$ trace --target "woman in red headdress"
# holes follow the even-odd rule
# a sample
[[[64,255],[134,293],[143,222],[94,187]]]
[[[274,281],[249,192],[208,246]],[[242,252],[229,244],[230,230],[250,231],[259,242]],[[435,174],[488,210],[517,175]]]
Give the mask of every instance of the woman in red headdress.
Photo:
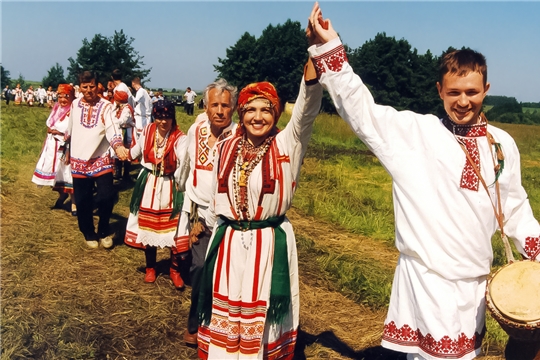
[[[295,238],[292,226],[285,214],[290,207],[299,178],[300,168],[312,131],[313,122],[319,112],[322,96],[322,88],[317,81],[310,81],[306,70],[290,121],[281,132],[276,128],[283,108],[274,86],[267,82],[250,84],[239,92],[238,102],[239,126],[236,135],[220,144],[218,156],[214,163],[216,178],[210,207],[215,221],[209,220],[209,226],[215,225],[203,270],[198,306],[200,325],[198,335],[199,357],[206,359],[229,359],[250,358],[293,359],[299,321],[299,298],[298,265]]]
[[[64,134],[68,125],[67,119],[69,115],[72,101],[74,100],[74,90],[72,86],[68,84],[59,84],[57,92],[58,94],[58,101],[54,106],[46,122],[47,128],[47,136],[44,143],[41,154],[32,178],[33,182],[41,186],[52,186],[54,191],[58,192],[59,196],[53,208],[61,208],[70,193],[71,195],[71,210],[73,215],[76,216],[76,208],[73,196],[73,184],[70,165],[65,163],[64,159],[69,158],[68,149],[64,140]]]
[[[133,138],[132,140],[133,129],[135,125],[134,114],[134,110],[128,102],[129,93],[121,90],[114,91],[113,99],[114,103],[113,120],[122,130],[124,146],[129,149],[132,145]],[[113,156],[115,159],[115,171],[114,176],[117,180],[121,178],[126,182],[131,182],[130,171],[131,167],[129,161],[122,161],[117,158],[113,151]]]
[[[179,156],[185,152],[185,145],[186,135],[177,127],[174,104],[166,100],[161,100],[154,105],[152,113],[156,121],[147,125],[144,129],[139,139],[130,150],[130,160],[140,158],[141,170],[133,190],[125,238],[125,243],[131,246],[144,249],[146,261],[145,282],[152,283],[156,281],[157,274],[156,264],[157,248],[171,248],[171,263],[169,275],[175,287],[179,289],[184,288],[184,283],[180,275],[176,258],[176,244],[174,237],[183,200],[183,194],[178,191],[175,185],[174,176],[179,160]]]

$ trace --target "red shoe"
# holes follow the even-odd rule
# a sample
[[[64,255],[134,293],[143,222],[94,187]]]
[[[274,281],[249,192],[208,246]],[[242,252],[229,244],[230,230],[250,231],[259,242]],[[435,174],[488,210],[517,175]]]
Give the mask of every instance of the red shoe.
[[[183,289],[184,287],[184,282],[179,272],[172,268],[170,268],[170,277],[176,289]]]
[[[146,268],[146,272],[144,280],[145,283],[154,283],[156,280],[156,270],[153,268]]]

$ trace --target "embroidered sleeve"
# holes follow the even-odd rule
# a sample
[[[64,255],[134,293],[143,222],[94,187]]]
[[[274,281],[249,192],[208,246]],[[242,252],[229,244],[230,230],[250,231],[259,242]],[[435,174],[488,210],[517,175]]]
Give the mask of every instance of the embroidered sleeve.
[[[525,245],[524,250],[527,255],[528,258],[532,260],[539,260],[538,256],[540,253],[540,236],[538,237],[527,237],[525,241]]]
[[[506,176],[510,176],[509,183],[509,188],[504,207],[504,214],[505,218],[504,229],[506,234],[513,239],[517,250],[528,259],[540,261],[540,225],[534,215],[526,192],[522,185],[521,178],[521,174],[520,157],[518,149],[513,139],[509,139],[504,143],[506,168],[505,168]]]
[[[188,151],[188,146],[189,142],[188,140],[188,136],[182,134],[177,141],[175,148],[175,152],[177,159],[177,167],[175,171],[174,176],[176,184],[181,192],[185,192],[185,186],[187,178],[189,174],[190,164],[190,159]]]
[[[123,145],[123,138],[122,133],[119,127],[113,119],[112,104],[106,104],[102,109],[102,115],[101,113],[103,123],[105,127],[106,137],[110,144],[113,149],[116,149],[118,146]]]
[[[324,73],[328,70],[333,72],[337,72],[341,71],[344,63],[348,61],[346,53],[343,45],[340,42],[338,45],[323,53],[312,57],[314,63],[318,79]],[[325,45],[330,45],[334,43],[332,41]]]
[[[142,155],[142,145],[140,144],[144,144],[146,136],[146,131],[144,131],[139,138],[135,143],[130,149],[129,152],[129,160],[132,161],[135,159],[140,158]]]

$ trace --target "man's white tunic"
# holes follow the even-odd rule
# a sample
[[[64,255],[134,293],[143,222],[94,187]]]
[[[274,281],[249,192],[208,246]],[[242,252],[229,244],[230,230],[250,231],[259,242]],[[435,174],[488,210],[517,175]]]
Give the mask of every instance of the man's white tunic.
[[[489,197],[481,184],[476,191],[461,187],[466,156],[453,133],[444,126],[441,120],[432,115],[422,115],[375,104],[372,95],[348,63],[339,38],[324,45],[311,47],[310,52],[320,75],[320,81],[329,92],[339,113],[357,135],[377,157],[392,177],[396,235],[395,244],[401,254],[394,279],[389,311],[383,336],[383,346],[402,352],[417,353],[428,359],[449,358],[471,359],[478,353],[484,330],[485,307],[484,302],[485,281],[493,258],[491,238],[498,228],[492,205],[496,200],[494,163],[493,152],[485,135],[475,137],[481,166],[481,173],[489,187]],[[502,147],[505,158],[505,167],[499,179],[501,201],[505,217],[504,230],[522,254],[534,259],[540,251],[540,226],[534,217],[526,194],[521,184],[520,157],[515,141],[504,131],[488,124],[487,130]]]
[[[223,131],[216,141],[213,147],[209,147],[208,142],[211,131],[211,125],[206,113],[199,114],[194,123],[188,131],[187,138],[186,152],[179,155],[180,166],[176,174],[176,180],[182,190],[185,189],[184,202],[175,239],[177,248],[179,253],[184,252],[189,250],[189,234],[190,230],[189,219],[191,211],[191,206],[194,201],[198,206],[198,217],[206,220],[208,217],[208,209],[211,196],[213,177],[213,164],[216,153],[218,143],[234,135],[236,130],[237,124],[233,122],[227,127]]]

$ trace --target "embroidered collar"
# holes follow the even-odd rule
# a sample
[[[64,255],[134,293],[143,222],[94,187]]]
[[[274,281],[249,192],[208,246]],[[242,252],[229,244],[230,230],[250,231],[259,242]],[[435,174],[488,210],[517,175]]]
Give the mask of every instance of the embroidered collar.
[[[457,136],[464,137],[477,137],[486,136],[487,132],[487,122],[482,113],[479,119],[481,123],[472,125],[461,125],[457,124],[451,120],[447,115],[442,120],[443,125],[452,133]]]

